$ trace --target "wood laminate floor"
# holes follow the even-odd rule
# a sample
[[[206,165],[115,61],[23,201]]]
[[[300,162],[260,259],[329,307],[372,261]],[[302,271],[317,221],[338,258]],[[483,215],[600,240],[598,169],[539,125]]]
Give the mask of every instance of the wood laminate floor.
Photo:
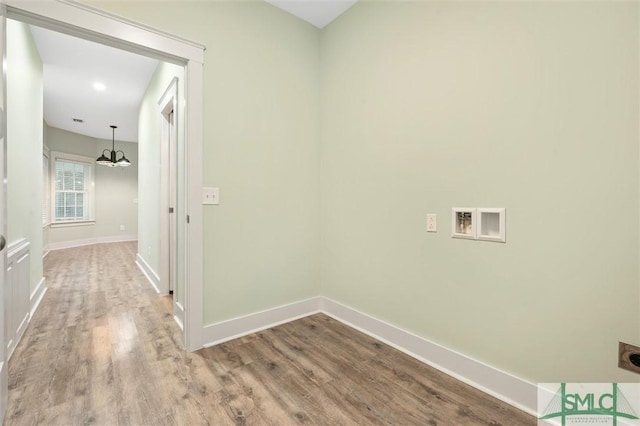
[[[6,425],[176,425],[226,425],[241,424],[264,425],[535,425],[534,418],[423,364],[388,346],[321,314],[315,315],[191,354],[180,349],[181,334],[173,319],[166,298],[158,297],[134,264],[137,243],[112,243],[51,252],[45,259],[45,274],[49,290],[9,363],[9,402],[5,421]]]

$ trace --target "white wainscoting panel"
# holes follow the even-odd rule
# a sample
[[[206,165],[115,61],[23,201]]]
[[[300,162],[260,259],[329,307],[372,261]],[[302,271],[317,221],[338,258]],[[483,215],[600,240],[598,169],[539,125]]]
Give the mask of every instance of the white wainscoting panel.
[[[26,239],[22,239],[8,246],[5,282],[5,342],[7,353],[7,359],[10,358],[27,326],[30,316],[30,244]]]

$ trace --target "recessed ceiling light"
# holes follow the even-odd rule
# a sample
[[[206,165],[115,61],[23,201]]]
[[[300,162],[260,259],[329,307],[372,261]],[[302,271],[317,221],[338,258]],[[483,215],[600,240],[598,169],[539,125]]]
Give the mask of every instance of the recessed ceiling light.
[[[103,83],[99,82],[95,82],[94,84],[93,82],[93,88],[98,91],[105,91],[106,89],[106,85]]]

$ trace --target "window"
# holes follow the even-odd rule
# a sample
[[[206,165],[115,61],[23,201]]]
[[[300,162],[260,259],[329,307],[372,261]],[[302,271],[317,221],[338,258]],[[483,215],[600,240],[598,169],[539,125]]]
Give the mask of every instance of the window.
[[[93,221],[93,163],[92,159],[69,154],[57,153],[52,153],[53,176],[52,195],[53,205],[52,214],[54,223],[77,222]]]

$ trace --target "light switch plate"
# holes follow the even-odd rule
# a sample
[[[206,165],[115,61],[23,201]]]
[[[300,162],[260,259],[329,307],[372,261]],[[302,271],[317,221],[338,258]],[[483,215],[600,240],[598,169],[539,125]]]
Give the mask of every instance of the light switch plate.
[[[202,201],[203,205],[219,205],[219,188],[215,187],[204,187],[202,192],[203,196]]]
[[[427,214],[427,232],[437,232],[437,215],[435,214]]]

